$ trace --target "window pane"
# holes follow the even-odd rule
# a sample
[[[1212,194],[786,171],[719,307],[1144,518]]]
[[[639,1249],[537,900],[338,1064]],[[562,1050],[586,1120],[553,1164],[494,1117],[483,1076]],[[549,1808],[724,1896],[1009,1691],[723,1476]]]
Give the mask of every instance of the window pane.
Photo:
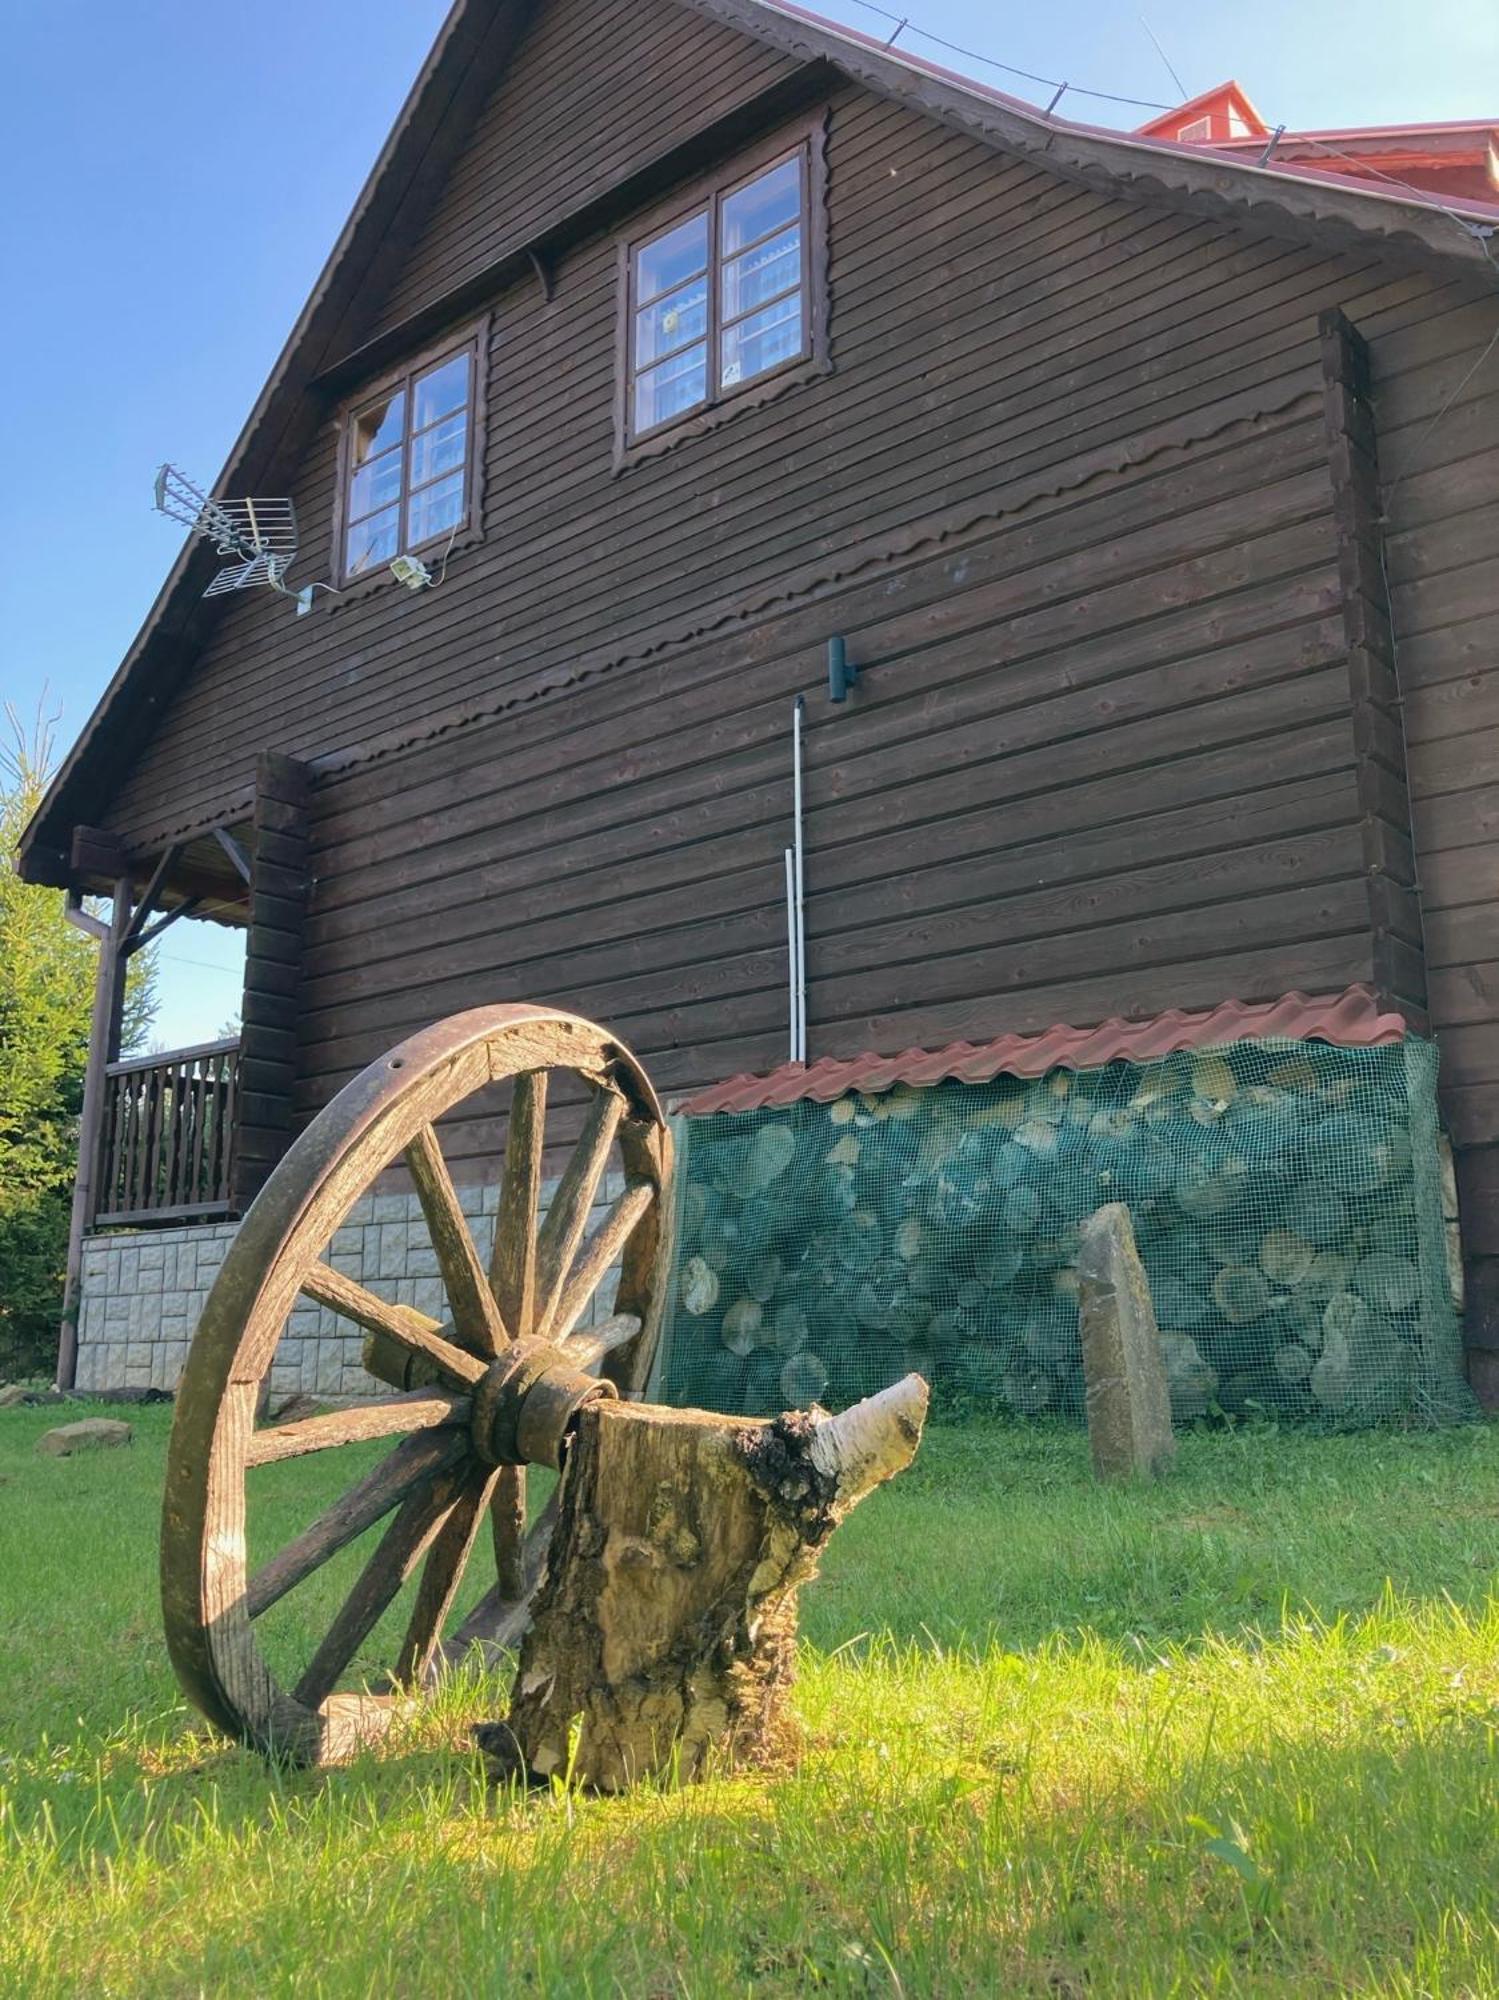
[[[398,529],[399,509],[393,507],[382,513],[373,515],[351,527],[346,536],[345,571],[348,576],[358,575],[392,558],[398,552],[399,534]]]
[[[354,475],[350,487],[348,514],[351,522],[398,501],[401,493],[401,451],[398,447],[364,463]]]
[[[636,313],[635,361],[637,368],[645,367],[685,346],[702,340],[706,334],[707,282],[705,276],[664,297]]]
[[[356,419],[355,430],[354,463],[356,467],[399,442],[403,436],[405,407],[405,392],[400,392],[362,414]]]
[[[708,255],[708,217],[704,211],[639,250],[636,256],[636,303],[644,304],[679,286],[706,270]]]
[[[414,546],[449,531],[462,520],[464,509],[464,476],[459,472],[413,495],[408,504],[408,546]]]
[[[799,218],[801,207],[801,156],[796,154],[723,201],[721,253],[726,257],[773,231]]]
[[[672,358],[638,377],[635,384],[634,423],[637,434],[653,428],[704,401],[707,393],[706,346],[700,345]]]
[[[413,430],[423,430],[444,414],[467,407],[469,388],[470,355],[465,351],[417,378],[414,390]]]
[[[799,225],[772,238],[725,264],[722,275],[722,312],[725,320],[732,320],[797,286],[801,272],[801,231]]]
[[[798,292],[743,320],[723,333],[721,383],[725,389],[748,380],[800,354],[803,345],[801,298]]]
[[[462,467],[465,461],[468,419],[466,410],[460,410],[413,438],[411,450],[411,482],[413,487],[425,485],[442,474]]]

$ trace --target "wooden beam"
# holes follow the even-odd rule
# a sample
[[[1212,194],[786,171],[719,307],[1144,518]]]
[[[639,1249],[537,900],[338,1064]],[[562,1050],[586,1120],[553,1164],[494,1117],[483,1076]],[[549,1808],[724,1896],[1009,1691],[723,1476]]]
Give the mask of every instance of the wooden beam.
[[[148,929],[138,932],[125,942],[124,949],[127,955],[131,955],[138,950],[146,947],[180,918],[192,915],[201,905],[203,898],[195,896],[162,915]]]
[[[302,954],[302,931],[308,875],[309,811],[313,782],[309,765],[267,751],[258,757],[252,822],[253,843],[241,1020],[242,1059],[247,1086],[239,1101],[232,1170],[233,1201],[243,1211],[290,1140],[293,1122],[292,1087],[295,1075],[284,1068],[295,1061],[296,994]],[[248,1087],[249,1077],[265,1076],[264,1064],[277,1065],[275,1085]]]
[[[164,886],[170,870],[181,852],[181,844],[173,843],[165,848],[134,911],[122,947],[128,952],[134,948]]]
[[[109,933],[109,924],[83,909],[80,892],[72,888],[66,890],[65,918],[74,927],[97,940],[103,940]]]
[[[213,837],[228,857],[243,882],[248,885],[251,880],[251,861],[245,850],[224,827],[215,827],[213,831]]]
[[[117,1057],[123,1013],[126,955],[123,948],[132,920],[132,890],[129,875],[122,872],[115,885],[111,922],[100,942],[79,1132],[79,1158],[71,1210],[56,1380],[59,1390],[71,1389],[76,1381],[78,1316],[83,1240],[94,1214],[101,1135],[108,1085],[107,1066]]]
[[[71,841],[69,863],[71,876],[103,876],[117,881],[128,873],[129,861],[125,847],[118,837],[101,829],[85,826],[74,826]]]
[[[1324,311],[1318,323],[1326,429],[1346,645],[1355,770],[1368,897],[1372,981],[1381,1004],[1399,1009],[1419,1032],[1427,1032],[1423,911],[1419,885],[1391,870],[1391,854],[1414,855],[1403,714],[1384,550],[1384,528],[1366,343],[1340,309]]]

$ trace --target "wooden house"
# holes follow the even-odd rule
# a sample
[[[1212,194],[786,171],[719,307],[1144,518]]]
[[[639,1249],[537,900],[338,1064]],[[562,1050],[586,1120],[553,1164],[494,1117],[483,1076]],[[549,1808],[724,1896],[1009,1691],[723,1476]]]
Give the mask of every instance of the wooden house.
[[[191,541],[25,837],[26,878],[117,900],[104,937],[78,1228],[96,1233],[83,1307],[124,1332],[87,1378],[169,1379],[195,1282],[292,1132],[364,1064],[418,1024],[490,998],[546,998],[610,1023],[670,1094],[785,1060],[792,700],[804,694],[807,1041],[811,1058],[1362,987],[1441,1041],[1447,1121],[1458,1150],[1474,1351],[1499,1345],[1499,205],[1345,173],[1334,159],[1108,132],[1052,115],[771,0],[458,0],[215,491],[293,499],[302,543],[287,589],[320,582],[307,615],[271,588],[203,596],[221,558]],[[115,1064],[119,949],[181,909],[248,927],[239,1044]],[[122,1304],[130,1260],[162,1288],[154,1309]],[[846,700],[828,698],[831,640],[858,674]]]

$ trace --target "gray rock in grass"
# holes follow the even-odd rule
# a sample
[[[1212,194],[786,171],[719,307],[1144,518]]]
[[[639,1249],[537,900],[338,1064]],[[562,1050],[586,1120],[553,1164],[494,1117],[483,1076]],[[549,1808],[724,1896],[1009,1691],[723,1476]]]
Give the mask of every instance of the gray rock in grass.
[[[82,1451],[125,1446],[132,1442],[133,1434],[130,1424],[112,1419],[90,1418],[52,1429],[44,1434],[37,1442],[36,1451],[50,1456],[66,1457]]]

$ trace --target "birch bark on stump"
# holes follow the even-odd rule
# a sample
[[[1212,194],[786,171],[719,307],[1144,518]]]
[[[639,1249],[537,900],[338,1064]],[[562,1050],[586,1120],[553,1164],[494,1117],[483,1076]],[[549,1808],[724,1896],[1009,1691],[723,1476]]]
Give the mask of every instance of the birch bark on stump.
[[[908,1465],[919,1443],[928,1401],[927,1384],[910,1376],[837,1416],[793,1412],[770,1421],[623,1403],[596,1404],[582,1411],[571,1445],[547,1567],[519,1662],[508,1719],[475,1730],[495,1778],[563,1774],[592,1789],[614,1793],[665,1769],[694,1779],[715,1752],[732,1761],[762,1761],[778,1746],[792,1674],[799,1588],[815,1574],[820,1554],[837,1525],[867,1492]]]

